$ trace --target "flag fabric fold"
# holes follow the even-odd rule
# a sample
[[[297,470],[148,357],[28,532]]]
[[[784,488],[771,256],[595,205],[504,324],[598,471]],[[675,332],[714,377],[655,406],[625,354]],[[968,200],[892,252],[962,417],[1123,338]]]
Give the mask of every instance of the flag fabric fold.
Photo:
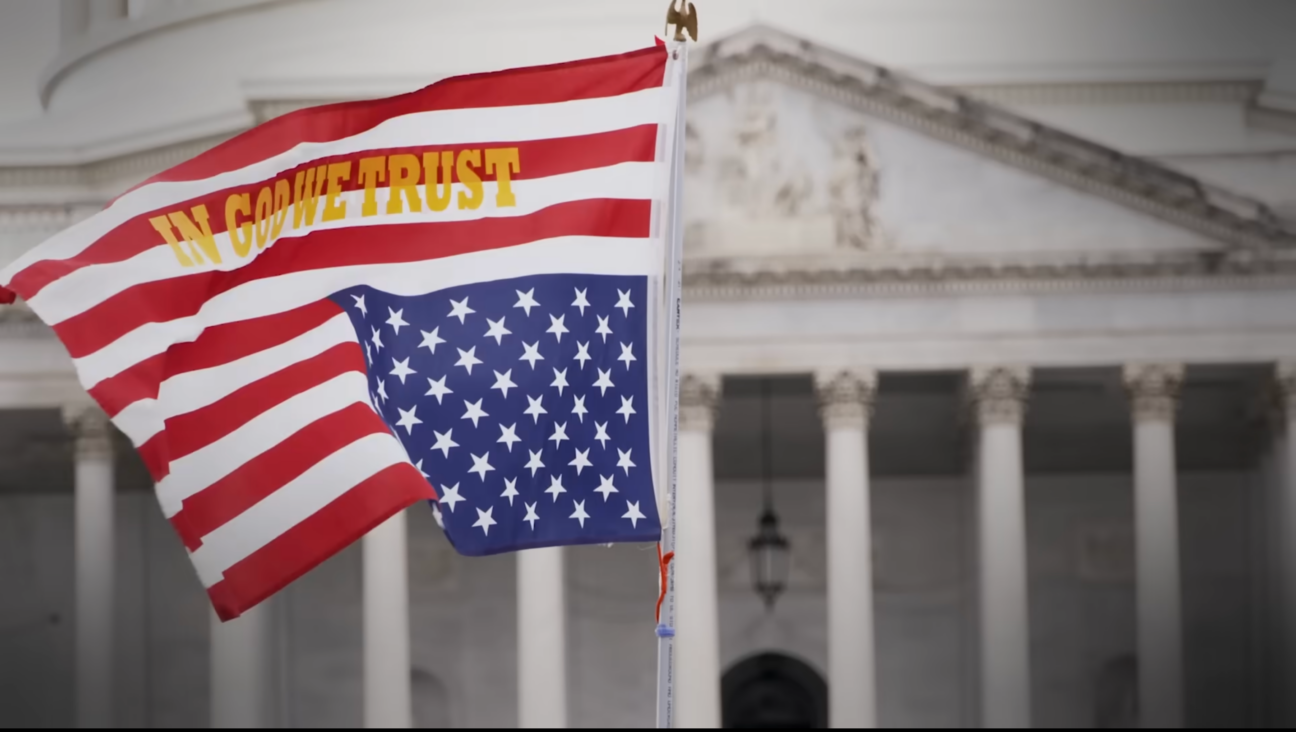
[[[158,501],[187,550],[220,618],[237,617],[402,509],[428,499],[453,546],[469,556],[564,544],[654,541],[661,535],[659,462],[663,424],[662,284],[669,254],[657,222],[676,142],[673,125],[680,100],[664,83],[669,52],[660,46],[618,56],[452,78],[400,97],[306,109],[272,120],[126,192],[98,214],[44,242],[0,273],[0,298],[15,292],[52,328],[70,353],[83,386],[134,444],[157,485]]]

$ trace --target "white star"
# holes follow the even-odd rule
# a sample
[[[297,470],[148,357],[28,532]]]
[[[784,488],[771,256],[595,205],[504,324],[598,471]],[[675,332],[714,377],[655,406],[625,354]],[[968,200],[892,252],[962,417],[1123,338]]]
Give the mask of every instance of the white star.
[[[531,503],[529,504],[525,504],[527,513],[523,521],[530,523],[530,527],[534,532],[535,522],[540,519],[536,513],[536,503]]]
[[[623,415],[627,424],[629,420],[630,416],[637,413],[632,406],[633,396],[629,397],[622,397],[622,406],[616,413]]]
[[[423,340],[419,347],[421,348],[425,347],[429,349],[432,354],[435,354],[437,345],[447,342],[439,337],[439,326],[430,332],[425,332],[420,330]]]
[[[378,387],[377,394],[381,399],[384,405],[388,398],[389,398],[385,390],[385,382],[379,378],[378,383]]]
[[[507,398],[507,393],[510,388],[517,388],[517,386],[511,379],[511,369],[502,374],[495,370],[496,381],[492,389],[499,389],[505,398]]]
[[[432,503],[432,509],[433,515],[438,527],[444,530],[444,523],[442,514],[438,503]]]
[[[464,405],[467,411],[461,419],[471,419],[477,428],[480,418],[489,416],[481,407],[483,399],[479,399],[474,403],[470,403],[464,399]]]
[[[502,336],[513,334],[504,327],[505,318],[502,317],[499,321],[493,321],[487,318],[490,328],[484,337],[488,338],[492,337],[496,339],[498,345],[502,344]]]
[[[568,492],[562,484],[560,476],[554,475],[556,476],[551,476],[551,486],[543,492],[552,495],[553,500],[556,504],[559,495]]]
[[[523,308],[529,318],[531,307],[539,307],[539,303],[534,298],[534,287],[529,291],[524,293],[519,290],[515,291],[519,299],[514,308]]]
[[[383,344],[381,340],[381,334],[377,328],[372,328],[372,336],[371,341],[374,346],[376,351],[381,351]]]
[[[597,316],[599,323],[595,331],[596,334],[602,335],[604,344],[607,340],[607,337],[613,333],[609,326],[608,321],[610,320],[610,316],[606,318],[601,316]]]
[[[587,289],[585,290],[575,289],[576,300],[571,305],[580,309],[582,317],[584,314],[584,309],[591,306],[587,299]]]
[[[522,440],[516,434],[516,423],[512,426],[506,427],[501,424],[500,426],[502,434],[497,443],[505,443],[507,448],[511,454],[511,445]]]
[[[613,476],[600,476],[600,486],[594,492],[602,494],[605,504],[612,493],[618,493],[619,491],[613,484]]]
[[[448,454],[451,449],[460,445],[452,440],[452,429],[448,429],[446,433],[441,433],[434,430],[436,438],[436,443],[432,446],[431,450],[442,450],[444,457],[448,458]]]
[[[395,333],[399,336],[399,331],[401,327],[410,325],[409,323],[403,320],[403,310],[395,311],[389,307],[389,319],[385,323],[393,327]]]
[[[408,366],[410,359],[409,357],[402,361],[397,361],[393,359],[394,368],[389,375],[397,376],[401,381],[403,386],[407,376],[417,373]]]
[[[367,317],[367,310],[365,302],[365,295],[352,295],[355,302],[355,306],[362,314],[362,315]]]
[[[545,360],[538,350],[539,344],[538,340],[535,344],[530,345],[523,343],[525,352],[524,355],[518,360],[524,360],[529,362],[534,371],[536,361],[541,360]]]
[[[574,406],[572,413],[577,416],[581,423],[583,424],[583,417],[588,413],[588,409],[586,408],[584,403],[585,397],[578,397],[580,396],[574,398]]]
[[[600,442],[603,448],[606,449],[606,442],[611,439],[607,432],[607,423],[596,423],[596,427],[597,433],[594,439]]]
[[[630,363],[637,360],[632,351],[632,345],[621,343],[621,354],[617,360],[625,362],[627,370],[630,368]]]
[[[454,486],[450,487],[443,486],[442,490],[442,494],[440,498],[440,503],[444,505],[454,514],[456,504],[465,500],[459,493],[459,485],[457,482]]]
[[[429,390],[424,396],[435,396],[439,405],[443,403],[443,396],[454,392],[445,385],[447,377],[443,376],[440,380],[434,380],[428,377],[429,386]]]
[[[630,457],[632,450],[623,451],[617,449],[619,456],[617,467],[623,468],[627,476],[631,467],[638,467],[632,462]]]
[[[478,515],[478,521],[472,525],[475,528],[479,527],[483,529],[483,534],[488,536],[489,528],[498,523],[492,518],[493,510],[493,506],[485,511],[476,508]]]
[[[627,501],[628,508],[627,513],[622,516],[623,519],[628,519],[632,521],[632,527],[637,528],[637,520],[646,520],[647,517],[640,511],[639,502],[631,502]]]
[[[548,439],[555,442],[555,447],[560,447],[562,441],[571,439],[565,434],[566,423],[560,424],[555,423],[553,435]]]
[[[404,427],[407,431],[407,435],[412,434],[412,430],[415,425],[422,424],[422,421],[414,415],[418,405],[414,405],[408,412],[397,407],[401,419],[397,423],[397,427]]]
[[[589,346],[588,342],[583,344],[578,342],[578,354],[576,355],[574,360],[580,361],[582,371],[586,362],[593,359],[588,353]]]
[[[591,517],[585,512],[584,505],[585,501],[577,501],[575,504],[575,511],[569,518],[575,519],[579,521],[581,528],[583,528],[584,520]]]
[[[363,344],[365,345],[366,359],[368,364],[371,365],[373,361],[372,356],[371,345],[368,341]]]
[[[508,499],[510,503],[510,507],[514,505],[514,497],[519,496],[519,492],[516,489],[516,479],[505,479],[506,488],[504,492],[501,496]]]
[[[467,351],[460,349],[456,349],[460,355],[460,360],[454,365],[464,367],[470,376],[473,366],[483,363],[475,357],[475,346]]]
[[[556,368],[553,368],[554,380],[550,386],[558,388],[560,397],[562,395],[563,389],[570,386],[566,379],[567,369],[560,371]]]
[[[562,335],[570,331],[564,326],[565,315],[556,318],[552,315],[550,315],[551,323],[551,327],[545,332],[555,334],[558,342],[561,342]]]
[[[458,317],[462,325],[467,315],[477,312],[468,307],[468,299],[466,296],[463,301],[456,302],[451,298],[452,310],[446,317]]]
[[[539,415],[543,414],[547,414],[547,410],[541,404],[543,396],[535,398],[528,396],[529,407],[524,412],[525,415],[533,416],[533,422],[537,424]]]
[[[626,317],[628,317],[628,310],[634,307],[634,306],[630,299],[631,295],[630,291],[623,292],[618,289],[619,301],[614,307],[623,309]]]
[[[426,479],[430,477],[422,468],[423,460],[421,460],[414,464],[414,465],[421,475],[423,477]]]
[[[605,396],[607,388],[612,388],[615,386],[610,377],[611,375],[611,369],[605,371],[598,368],[599,378],[593,385],[595,387],[601,389],[601,396]]]
[[[531,470],[531,477],[534,477],[537,470],[546,468],[541,459],[541,452],[537,451],[528,451],[530,455],[530,461],[523,468]]]
[[[468,470],[469,473],[478,473],[483,483],[484,482],[486,473],[495,469],[488,463],[489,451],[481,456],[473,455],[469,454],[474,463],[473,467]]]
[[[575,454],[575,458],[568,465],[575,467],[578,476],[580,475],[584,467],[592,467],[592,463],[589,461],[588,457],[590,450],[586,449],[584,452],[577,450]]]

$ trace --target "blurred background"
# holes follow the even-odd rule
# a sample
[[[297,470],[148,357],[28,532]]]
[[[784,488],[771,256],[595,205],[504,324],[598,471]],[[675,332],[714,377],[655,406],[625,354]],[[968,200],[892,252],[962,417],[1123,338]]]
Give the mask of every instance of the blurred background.
[[[690,79],[684,336],[686,461],[693,494],[714,497],[715,519],[687,529],[715,548],[714,577],[686,589],[714,599],[716,635],[679,644],[697,688],[685,724],[825,727],[833,699],[860,699],[833,721],[891,726],[1292,726],[1296,709],[1296,331],[1296,3],[1267,0],[698,0],[701,36]],[[0,307],[0,727],[201,727],[227,723],[219,704],[245,707],[265,727],[355,727],[363,722],[362,562],[358,543],[289,587],[258,611],[251,645],[224,644],[183,547],[159,511],[148,476],[128,443],[92,414],[59,341],[20,304]],[[129,187],[269,118],[309,105],[403,93],[446,76],[639,49],[664,32],[665,0],[0,0],[0,265],[100,208]],[[515,557],[459,558],[425,507],[408,510],[412,717],[417,727],[517,727],[518,599]],[[566,549],[566,699],[558,700],[571,727],[649,726],[654,722],[656,558],[652,546]],[[102,632],[78,641],[76,608],[101,608]],[[113,550],[77,561],[76,544],[96,541]],[[251,681],[231,697],[229,676]]]

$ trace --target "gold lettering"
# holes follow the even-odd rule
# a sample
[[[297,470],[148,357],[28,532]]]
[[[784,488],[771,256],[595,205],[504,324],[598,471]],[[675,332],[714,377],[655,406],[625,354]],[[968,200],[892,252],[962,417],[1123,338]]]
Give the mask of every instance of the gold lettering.
[[[304,171],[300,171],[296,174],[295,183],[293,227],[298,229],[304,224],[308,226],[313,225],[318,200],[322,193],[324,187],[326,170],[325,166],[320,166]]]
[[[252,247],[252,224],[246,221],[240,224],[238,220],[240,215],[246,217],[252,214],[249,194],[234,194],[228,197],[225,208],[226,214],[226,224],[233,250],[240,257],[247,257]]]
[[[186,267],[193,267],[194,263],[179,244],[172,229],[170,222],[166,216],[160,216],[149,219],[150,223],[171,248],[181,266]]]
[[[326,222],[343,219],[346,215],[346,203],[339,200],[342,182],[351,180],[351,160],[327,165],[328,191],[322,216],[322,220]]]
[[[452,151],[444,151],[439,154],[440,162],[439,168],[442,188],[438,186],[438,153],[423,153],[423,164],[425,184],[425,196],[430,210],[434,212],[440,212],[447,209],[451,201],[455,157]]]
[[[269,186],[265,186],[258,192],[254,216],[257,248],[262,250],[270,240],[271,220],[273,213],[273,197],[272,190]]]
[[[270,238],[275,241],[279,237],[285,223],[291,198],[291,191],[287,180],[282,179],[275,182],[274,203],[274,215]]]
[[[220,264],[222,260],[218,250],[210,227],[208,211],[205,206],[200,204],[192,209],[193,219],[181,211],[169,214],[169,218],[189,246],[188,251],[196,262],[203,263],[203,253],[215,264]]]
[[[466,187],[468,191],[461,191],[458,196],[458,209],[474,210],[480,207],[484,199],[482,182],[479,173],[472,167],[481,165],[481,149],[462,150],[457,157],[457,178]]]
[[[390,195],[387,206],[386,213],[391,215],[404,213],[401,195],[408,201],[410,212],[416,213],[422,211],[422,204],[417,191],[420,173],[419,160],[414,155],[406,154],[389,156],[388,162],[390,173]]]
[[[385,180],[386,160],[385,156],[362,158],[359,165],[360,178],[365,190],[362,208],[362,217],[369,217],[377,215],[378,211],[376,196],[376,190],[377,184]]]
[[[520,165],[518,148],[498,148],[485,150],[485,171],[487,175],[494,173],[497,177],[497,187],[496,206],[500,208],[516,206],[516,199],[511,187],[512,175],[520,172]]]

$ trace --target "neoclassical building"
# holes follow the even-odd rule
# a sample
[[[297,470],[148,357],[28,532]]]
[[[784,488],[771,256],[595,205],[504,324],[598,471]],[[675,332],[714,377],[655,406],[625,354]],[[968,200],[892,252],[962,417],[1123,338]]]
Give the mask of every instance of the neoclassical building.
[[[1296,19],[1263,2],[1030,3],[1023,0],[779,2],[700,1],[703,37],[690,72],[680,461],[677,676],[680,724],[823,726],[1280,726],[1294,723],[1296,671],[1296,451],[1296,66],[1282,52],[1296,36]],[[561,584],[535,587],[513,557],[459,558],[423,506],[408,510],[403,575],[354,546],[295,583],[239,625],[220,627],[132,449],[88,402],[57,339],[20,304],[0,310],[0,725],[359,726],[369,705],[409,696],[415,726],[506,726],[556,720],[588,727],[650,726],[654,719],[656,556],[652,546],[583,547],[564,551]],[[92,212],[129,186],[265,119],[311,104],[399,93],[444,75],[633,49],[660,32],[661,2],[346,3],[339,0],[65,0],[0,7],[0,263]],[[365,627],[365,608],[408,603],[410,674],[365,679],[366,649],[385,630]],[[552,698],[519,702],[519,676],[551,678]],[[556,621],[532,612],[538,606],[564,608]]]

